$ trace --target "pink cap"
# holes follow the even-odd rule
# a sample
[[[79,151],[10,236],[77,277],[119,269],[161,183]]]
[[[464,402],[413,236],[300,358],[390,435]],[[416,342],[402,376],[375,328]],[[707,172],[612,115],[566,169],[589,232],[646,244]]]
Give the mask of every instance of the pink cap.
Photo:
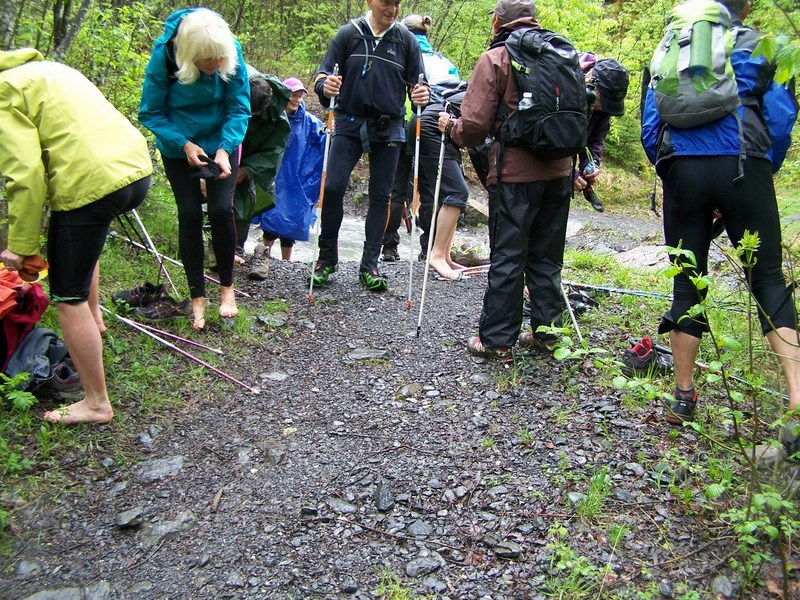
[[[303,84],[301,80],[295,77],[290,77],[281,82],[286,86],[293,92],[301,91],[308,93],[308,91]]]

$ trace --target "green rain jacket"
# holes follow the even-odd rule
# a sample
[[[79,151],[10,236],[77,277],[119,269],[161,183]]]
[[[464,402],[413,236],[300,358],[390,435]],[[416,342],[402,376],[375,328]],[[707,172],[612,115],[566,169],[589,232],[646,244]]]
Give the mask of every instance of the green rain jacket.
[[[275,202],[274,181],[289,138],[290,126],[284,109],[291,98],[291,91],[274,75],[262,74],[252,70],[249,77],[260,77],[266,80],[272,89],[272,98],[266,110],[261,114],[251,116],[242,145],[241,167],[249,176],[236,187],[234,199],[235,217],[237,221],[250,221],[252,217],[260,214],[274,206]]]
[[[0,51],[0,171],[5,178],[9,221],[8,249],[22,256],[38,255],[42,212],[46,200],[52,211],[69,211],[85,206],[151,174],[153,169],[145,138],[102,94],[94,85],[79,72],[62,64],[46,61],[36,49],[27,48],[11,51]]]

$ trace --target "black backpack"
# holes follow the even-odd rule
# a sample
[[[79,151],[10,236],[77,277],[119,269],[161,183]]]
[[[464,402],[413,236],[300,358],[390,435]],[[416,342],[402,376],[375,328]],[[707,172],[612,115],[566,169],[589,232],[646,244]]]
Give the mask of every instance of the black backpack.
[[[586,146],[589,104],[583,72],[579,66],[578,53],[570,41],[562,35],[546,30],[529,28],[514,30],[505,42],[520,95],[521,108],[504,119],[499,131],[500,155],[505,147],[519,147],[542,159],[551,160],[577,155]],[[530,108],[524,109],[526,92],[530,93]]]

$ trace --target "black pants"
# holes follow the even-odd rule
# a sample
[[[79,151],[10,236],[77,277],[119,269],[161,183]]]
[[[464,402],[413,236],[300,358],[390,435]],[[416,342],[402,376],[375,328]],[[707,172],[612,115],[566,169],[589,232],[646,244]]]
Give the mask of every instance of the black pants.
[[[191,298],[205,297],[205,285],[203,264],[205,255],[202,230],[203,222],[202,204],[206,202],[208,218],[211,228],[211,239],[218,266],[218,272],[221,285],[227,287],[233,285],[233,264],[237,237],[234,217],[233,198],[238,170],[238,164],[231,160],[231,175],[224,179],[206,179],[206,197],[202,197],[199,179],[190,177],[190,169],[186,158],[170,158],[162,156],[166,175],[170,183],[177,205],[179,233],[179,249],[189,287]]]
[[[525,183],[500,183],[490,193],[489,209],[490,267],[478,333],[485,346],[492,348],[514,346],[519,335],[522,319],[523,285],[527,281],[531,302],[531,325],[534,332],[541,325],[561,325],[562,317],[561,275],[570,201],[570,177],[555,180]]]
[[[122,213],[137,208],[144,199],[150,186],[150,175],[85,206],[67,211],[52,211],[48,230],[47,253],[49,264],[50,293],[52,302],[78,303],[87,301],[95,266],[100,256],[108,234],[111,221]]]
[[[746,230],[758,233],[760,243],[755,255],[756,263],[750,272],[745,272],[759,306],[759,317],[763,333],[779,327],[796,327],[796,319],[791,290],[786,284],[782,269],[781,231],[770,160],[750,157],[745,161],[745,177],[737,182],[732,181],[738,176],[738,156],[683,156],[659,164],[658,171],[664,185],[664,203],[663,208],[665,241],[668,246],[693,251],[697,265],[695,274],[707,274],[708,253],[711,241],[712,211],[719,208],[723,216],[727,235],[735,248]],[[706,294],[697,290],[687,275],[681,274],[674,278],[673,287],[674,300],[670,309],[662,318],[658,333],[678,330],[698,338],[709,328],[702,317],[680,319]]]
[[[319,262],[324,265],[334,265],[338,263],[338,236],[343,218],[343,202],[345,191],[353,169],[362,155],[362,142],[360,138],[334,134],[331,141],[330,158],[325,186],[321,219],[321,231],[319,239]],[[386,226],[391,188],[394,179],[398,156],[402,146],[401,142],[378,142],[370,141],[369,164],[369,203],[365,226],[365,242],[360,267],[360,271],[376,270],[381,248],[381,242]]]

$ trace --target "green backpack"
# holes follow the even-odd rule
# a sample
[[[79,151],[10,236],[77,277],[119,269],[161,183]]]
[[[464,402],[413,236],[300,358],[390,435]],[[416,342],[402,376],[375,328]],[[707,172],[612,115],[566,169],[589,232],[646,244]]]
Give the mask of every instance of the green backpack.
[[[658,46],[650,63],[651,85],[655,93],[655,103],[661,120],[675,127],[684,128],[694,127],[714,121],[735,111],[740,104],[737,85],[730,59],[735,41],[735,32],[731,30],[731,17],[725,6],[714,0],[689,0],[678,5],[670,11],[664,36]]]

